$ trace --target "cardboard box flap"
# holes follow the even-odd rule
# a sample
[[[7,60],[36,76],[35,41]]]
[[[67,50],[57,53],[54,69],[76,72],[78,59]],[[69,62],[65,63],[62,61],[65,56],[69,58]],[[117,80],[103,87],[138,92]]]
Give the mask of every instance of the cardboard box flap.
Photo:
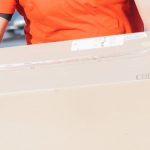
[[[29,46],[25,46],[10,48],[2,49],[0,52],[0,84],[0,94],[21,91],[32,91],[41,89],[55,89],[69,87],[85,86],[99,84],[109,84],[113,83],[133,81],[137,80],[150,79],[150,44],[149,46],[150,40],[149,33],[140,33],[132,35],[125,35],[129,37],[128,38],[123,45],[119,46],[108,47],[90,50],[85,49],[74,51],[71,50],[72,42],[82,43],[78,40],[74,41],[68,41],[55,43],[45,44],[41,44]],[[137,38],[134,36],[141,34],[142,36]]]

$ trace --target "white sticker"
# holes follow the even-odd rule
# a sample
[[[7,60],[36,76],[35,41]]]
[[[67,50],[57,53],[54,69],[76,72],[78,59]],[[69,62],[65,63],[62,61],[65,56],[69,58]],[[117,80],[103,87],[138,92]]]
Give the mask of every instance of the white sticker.
[[[146,38],[147,36],[148,35],[144,32],[138,32],[140,33],[136,33],[126,34],[125,36],[125,40],[133,40],[137,39]]]
[[[95,49],[100,48],[111,47],[120,46],[124,44],[124,35],[119,35],[121,36],[116,35],[118,36],[111,36],[103,37],[91,38],[76,40],[73,41],[72,44],[71,50],[74,51],[79,51],[84,50]]]

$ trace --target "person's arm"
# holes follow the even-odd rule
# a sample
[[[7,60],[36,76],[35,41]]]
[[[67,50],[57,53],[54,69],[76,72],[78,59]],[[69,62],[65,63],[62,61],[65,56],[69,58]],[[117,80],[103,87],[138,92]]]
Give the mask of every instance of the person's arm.
[[[150,0],[135,0],[135,2],[138,8],[140,14],[144,23],[145,28],[146,30],[150,30]]]
[[[1,42],[3,35],[8,24],[8,22],[11,18],[13,13],[15,12],[16,6],[16,0],[0,0],[0,42]]]
[[[8,20],[2,17],[0,17],[0,42],[1,42],[5,31],[8,24]]]

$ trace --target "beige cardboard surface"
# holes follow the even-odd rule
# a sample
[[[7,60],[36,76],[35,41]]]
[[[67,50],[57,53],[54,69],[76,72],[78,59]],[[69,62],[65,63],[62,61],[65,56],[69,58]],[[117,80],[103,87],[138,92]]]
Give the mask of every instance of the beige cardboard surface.
[[[107,84],[119,82],[139,80],[150,79],[150,35],[147,31],[147,33],[142,33],[122,35],[117,36],[119,42],[123,41],[122,45],[109,47],[103,47],[100,45],[101,48],[88,49],[79,49],[84,46],[84,47],[88,44],[86,39],[77,47],[79,47],[77,51],[71,51],[72,43],[78,41],[68,41],[55,43],[26,46],[17,47],[0,49],[0,94],[5,94],[13,92],[29,91],[49,89],[55,89],[59,88],[80,86],[100,84]],[[114,38],[112,38],[107,41],[107,36],[106,38],[98,39],[98,43],[108,46],[109,42],[112,44],[115,36],[109,36]]]
[[[141,35],[132,35],[119,39],[119,45],[108,47],[109,43],[114,44],[106,38],[97,40],[92,44],[93,49],[89,49],[86,46],[87,41],[69,41],[57,43],[46,44],[0,49],[0,150],[60,150],[89,150],[93,149],[98,150],[102,149],[105,150],[150,150],[150,91],[149,93],[150,85],[150,37],[148,32]],[[74,43],[78,50],[71,50]],[[102,48],[95,48],[98,46]]]
[[[0,104],[0,149],[5,150],[44,150],[61,150],[59,149],[66,150],[89,150],[93,149],[98,150],[102,149],[105,150],[134,150],[150,150],[150,109],[150,80],[144,81],[121,84],[108,85],[102,86],[95,86],[71,88],[57,90],[21,93],[4,96],[1,95]]]

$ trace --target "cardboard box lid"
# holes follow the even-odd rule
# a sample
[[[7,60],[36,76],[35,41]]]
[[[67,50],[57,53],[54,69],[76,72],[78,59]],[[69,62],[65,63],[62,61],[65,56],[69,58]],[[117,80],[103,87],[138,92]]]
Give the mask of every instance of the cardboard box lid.
[[[0,91],[1,94],[5,93],[21,91],[26,91],[44,89],[52,89],[68,87],[79,86],[91,85],[98,84],[108,84],[120,82],[125,81],[129,81],[145,79],[149,79],[150,77],[150,34],[149,32],[145,33],[140,33],[123,35],[103,37],[61,42],[57,42],[46,44],[41,44],[29,46],[23,46],[10,48],[6,48],[0,49],[0,84],[1,82]]]
[[[69,41],[55,42],[44,44],[38,44],[27,46],[22,46],[7,48],[0,48],[0,65],[5,64],[26,63],[34,62],[38,61],[54,60],[59,59],[64,60],[68,58],[70,59],[73,58],[79,58],[83,56],[91,56],[95,55],[103,58],[104,57],[118,57],[121,55],[129,55],[135,52],[135,53],[140,52],[146,50],[150,48],[150,32],[140,32],[138,33],[128,34],[109,36],[92,38],[77,40]]]

